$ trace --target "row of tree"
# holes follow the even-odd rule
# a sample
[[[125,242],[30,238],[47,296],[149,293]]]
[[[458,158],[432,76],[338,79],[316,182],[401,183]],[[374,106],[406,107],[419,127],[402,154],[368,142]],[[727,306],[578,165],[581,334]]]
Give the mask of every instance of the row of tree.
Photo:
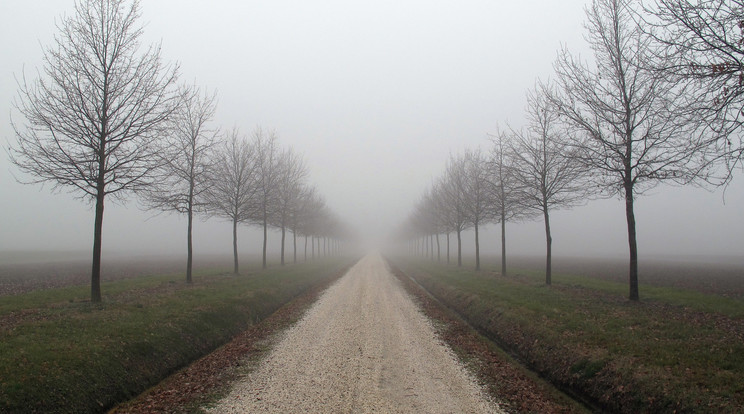
[[[266,267],[267,232],[269,227],[280,228],[282,236],[281,263],[285,262],[285,238],[287,229],[293,233],[295,261],[297,256],[296,239],[298,235],[312,238],[313,254],[316,238],[322,238],[326,252],[330,251],[331,241],[347,236],[348,232],[326,207],[322,198],[307,182],[307,169],[302,159],[293,151],[280,148],[276,134],[257,129],[250,140],[236,129],[224,134],[212,125],[216,109],[216,96],[191,85],[177,86],[179,66],[162,63],[160,45],[140,48],[139,2],[122,0],[77,0],[74,14],[60,18],[54,44],[44,50],[45,65],[38,78],[30,82],[22,79],[15,108],[26,120],[21,124],[13,124],[18,140],[9,149],[11,162],[28,175],[30,183],[51,183],[55,189],[66,189],[95,204],[95,214],[91,286],[91,301],[100,302],[101,247],[105,199],[113,197],[123,200],[132,193],[138,194],[148,208],[185,214],[188,218],[187,245],[187,280],[191,282],[193,217],[199,213],[230,219],[233,224],[234,271],[238,273],[237,227],[240,222],[263,226],[263,266]]]
[[[281,266],[286,262],[286,237],[288,231],[292,233],[293,262],[297,262],[297,236],[305,238],[304,258],[307,259],[307,240],[311,237],[311,256],[315,256],[316,239],[321,238],[327,247],[328,242],[348,238],[349,233],[345,227],[326,206],[324,199],[307,181],[308,171],[303,158],[290,148],[281,148],[276,132],[256,128],[249,138],[236,128],[226,133],[207,128],[216,108],[215,95],[200,94],[197,87],[183,88],[183,103],[171,116],[171,127],[161,141],[162,146],[156,156],[153,183],[140,191],[142,200],[147,208],[183,214],[187,216],[187,256],[186,279],[191,282],[193,256],[192,233],[195,214],[226,219],[232,222],[234,273],[239,273],[238,246],[238,226],[244,223],[260,226],[263,232],[262,267],[267,268],[268,231],[271,227],[281,231],[280,258]]]
[[[462,264],[459,244],[461,231],[470,227],[475,229],[476,268],[480,268],[478,229],[484,223],[500,222],[502,235],[502,273],[506,273],[505,250],[505,222],[542,214],[546,235],[546,283],[551,284],[551,253],[550,210],[559,207],[570,207],[590,197],[615,196],[624,199],[629,249],[629,299],[638,300],[638,254],[634,202],[637,196],[660,183],[723,185],[729,182],[744,153],[741,137],[744,88],[744,14],[744,2],[727,0],[660,0],[647,4],[635,0],[594,0],[586,9],[586,39],[593,53],[593,62],[587,63],[563,47],[554,64],[554,80],[540,81],[527,95],[526,126],[520,129],[509,128],[495,135],[489,155],[472,150],[450,158],[443,177],[425,194],[398,236],[413,241],[414,248],[433,245],[432,238],[445,234],[458,233],[458,265]]]

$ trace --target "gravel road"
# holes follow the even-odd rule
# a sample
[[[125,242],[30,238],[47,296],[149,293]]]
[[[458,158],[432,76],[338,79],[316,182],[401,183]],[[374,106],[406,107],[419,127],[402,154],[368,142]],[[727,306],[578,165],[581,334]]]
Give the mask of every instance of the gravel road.
[[[388,270],[380,254],[371,254],[360,261],[341,279],[327,290],[301,321],[288,330],[267,358],[255,371],[236,383],[230,394],[208,410],[214,413],[275,412],[436,413],[467,413],[500,412],[496,404],[489,402],[474,380],[452,353],[437,337],[433,328]]]

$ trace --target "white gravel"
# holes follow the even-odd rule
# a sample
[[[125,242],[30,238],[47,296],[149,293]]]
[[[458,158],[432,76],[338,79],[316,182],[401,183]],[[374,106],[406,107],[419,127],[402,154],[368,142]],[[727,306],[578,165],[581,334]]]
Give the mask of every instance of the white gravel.
[[[371,254],[360,261],[341,279],[328,289],[300,322],[290,329],[258,369],[235,384],[229,395],[207,411],[214,413],[294,412],[389,413],[475,413],[500,412],[497,405],[488,401],[481,389],[448,348],[438,339],[430,322],[417,308],[395,277],[390,274],[380,254]]]

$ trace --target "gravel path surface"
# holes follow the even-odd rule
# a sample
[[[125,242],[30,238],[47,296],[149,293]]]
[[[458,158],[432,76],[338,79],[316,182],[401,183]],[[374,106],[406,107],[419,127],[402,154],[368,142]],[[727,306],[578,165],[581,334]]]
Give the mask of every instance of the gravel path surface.
[[[489,402],[474,380],[456,359],[449,349],[439,341],[433,328],[388,270],[380,254],[372,254],[363,259],[325,293],[300,322],[286,332],[284,337],[258,369],[234,385],[231,393],[209,411],[214,413],[295,412],[464,413],[500,412],[496,404]]]

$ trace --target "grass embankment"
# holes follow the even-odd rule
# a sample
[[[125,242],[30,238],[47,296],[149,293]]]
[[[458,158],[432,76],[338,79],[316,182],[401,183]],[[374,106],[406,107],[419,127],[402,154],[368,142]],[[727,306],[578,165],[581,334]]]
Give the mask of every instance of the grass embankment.
[[[641,286],[642,302],[633,304],[624,298],[627,288],[623,284],[571,275],[554,275],[554,286],[546,287],[541,272],[513,271],[516,276],[502,276],[490,269],[480,272],[424,262],[403,262],[403,269],[438,299],[457,312],[475,327],[555,384],[585,399],[602,410],[621,412],[744,412],[744,301],[672,288]]]
[[[0,307],[0,412],[101,412],[140,393],[176,370],[228,341],[233,336],[266,317],[302,292],[335,276],[349,263],[344,261],[320,261],[307,264],[247,272],[238,276],[218,271],[205,271],[195,274],[193,285],[186,285],[183,275],[158,275],[103,284],[104,302],[99,305],[88,302],[89,288],[85,286],[40,291],[1,298]]]

